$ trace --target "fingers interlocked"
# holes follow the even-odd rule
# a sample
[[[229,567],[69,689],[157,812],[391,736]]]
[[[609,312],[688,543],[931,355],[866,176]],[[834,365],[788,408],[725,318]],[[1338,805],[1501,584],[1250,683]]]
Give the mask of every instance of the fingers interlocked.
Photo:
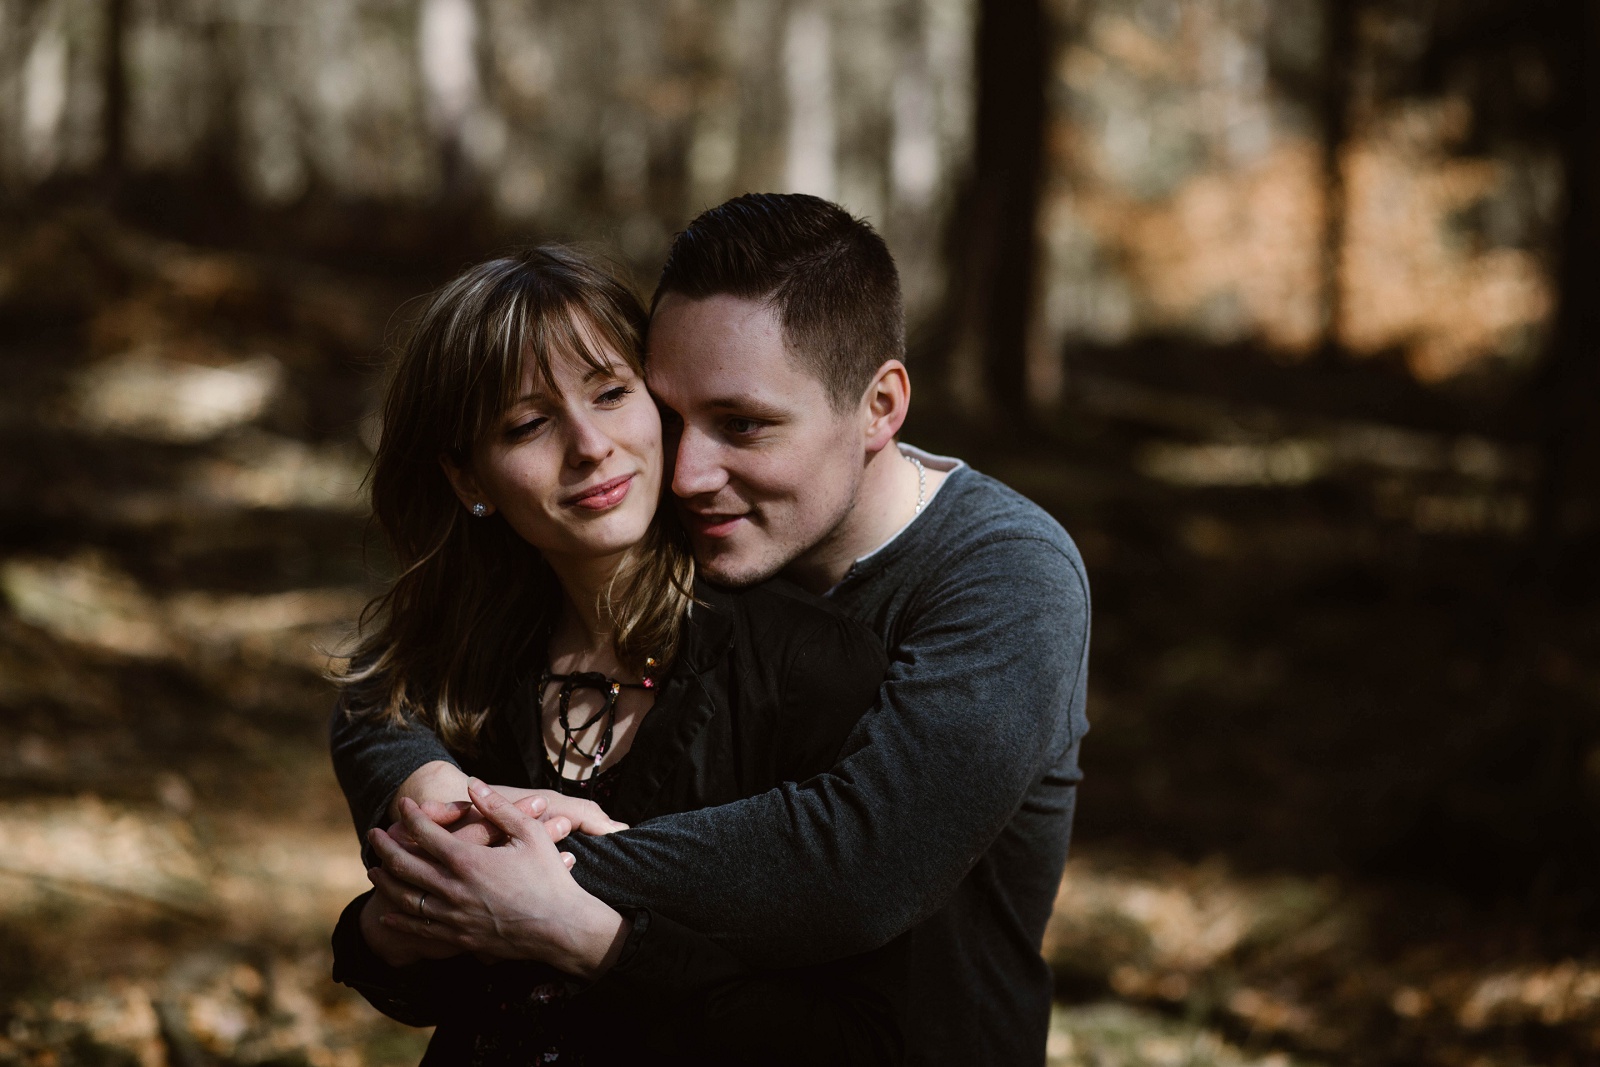
[[[369,839],[382,865],[368,871],[369,878],[390,908],[378,921],[392,929],[456,948],[506,958],[528,958],[529,944],[507,935],[505,915],[538,915],[537,901],[575,886],[563,872],[571,867],[571,856],[558,851],[554,842],[573,829],[568,817],[555,814],[542,822],[474,778],[468,787],[480,817],[506,844],[494,848],[477,843],[440,826],[425,810],[409,800],[401,801],[399,825],[392,831],[372,830]],[[511,928],[525,930],[533,928],[513,921]]]

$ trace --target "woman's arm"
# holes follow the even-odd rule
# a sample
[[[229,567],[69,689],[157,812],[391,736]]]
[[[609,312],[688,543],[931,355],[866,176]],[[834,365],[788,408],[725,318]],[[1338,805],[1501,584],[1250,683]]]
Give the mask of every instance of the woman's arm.
[[[330,749],[335,771],[363,844],[363,859],[370,867],[376,863],[367,841],[370,830],[392,826],[399,821],[399,804],[405,798],[417,803],[434,821],[457,832],[477,817],[467,795],[468,775],[430,729],[416,722],[402,728],[376,720],[373,716],[350,714],[341,703],[330,720]],[[596,803],[554,791],[496,784],[494,788],[543,820],[564,817],[575,831],[598,836],[626,828],[626,824],[615,821]]]
[[[379,720],[376,716],[351,713],[342,700],[334,709],[329,724],[330,752],[336,776],[349,805],[355,826],[364,843],[369,830],[396,822],[398,798],[404,794],[419,802],[448,802],[466,800],[465,777],[456,760],[432,731],[417,723],[400,726]]]

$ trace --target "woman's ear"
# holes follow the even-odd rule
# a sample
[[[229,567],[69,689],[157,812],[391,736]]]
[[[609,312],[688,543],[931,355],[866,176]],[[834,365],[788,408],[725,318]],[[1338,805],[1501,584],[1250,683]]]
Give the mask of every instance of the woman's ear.
[[[864,412],[866,416],[866,449],[869,454],[874,454],[891,444],[908,414],[910,390],[909,376],[903,363],[896,358],[881,365],[863,396]]]
[[[457,463],[449,455],[443,454],[439,458],[439,463],[459,500],[475,517],[485,517],[492,513],[495,509],[487,494],[483,492],[469,464],[464,466]]]

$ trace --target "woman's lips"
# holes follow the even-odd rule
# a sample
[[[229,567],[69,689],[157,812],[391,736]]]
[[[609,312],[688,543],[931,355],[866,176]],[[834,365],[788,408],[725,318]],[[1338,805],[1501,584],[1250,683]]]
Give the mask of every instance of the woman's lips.
[[[634,475],[630,474],[601,484],[574,496],[565,501],[569,506],[596,511],[605,510],[615,506],[625,498],[630,488]]]

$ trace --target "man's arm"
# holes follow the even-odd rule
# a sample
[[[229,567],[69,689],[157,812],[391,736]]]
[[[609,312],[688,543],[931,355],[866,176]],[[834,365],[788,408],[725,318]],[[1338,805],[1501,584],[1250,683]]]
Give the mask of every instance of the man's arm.
[[[1017,538],[983,544],[939,577],[897,647],[876,708],[863,719],[839,763],[827,774],[720,807],[658,818],[617,836],[567,842],[579,858],[574,873],[588,890],[616,906],[645,906],[713,937],[746,961],[766,966],[795,966],[864,952],[883,944],[935,910],[987,849],[1048,769],[1065,766],[1076,776],[1076,747],[1086,727],[1082,712],[1089,630],[1088,586],[1076,557],[1041,539]]]
[[[361,935],[335,933],[345,978],[383,1010],[405,1020],[422,1017],[418,983],[455,964],[407,967],[382,965],[353,938],[364,935],[369,946],[398,935],[402,951],[420,946],[420,955],[447,958],[464,950],[491,958],[543,961],[585,981],[597,979],[584,994],[603,1016],[628,1019],[659,1051],[704,1062],[833,1063],[863,1066],[898,1062],[901,1041],[896,1012],[880,983],[903,958],[890,949],[818,972],[756,973],[703,935],[641,909],[624,916],[577,886],[546,829],[503,797],[474,783],[469,789],[483,818],[503,832],[507,844],[491,848],[463,842],[437,826],[415,805],[402,805],[403,828],[417,842],[418,852],[399,847],[387,833],[374,832],[374,843],[386,866],[375,874],[376,893],[360,913]],[[399,902],[419,899],[419,893],[431,902],[424,922]],[[374,905],[387,911],[373,936],[366,921]]]

